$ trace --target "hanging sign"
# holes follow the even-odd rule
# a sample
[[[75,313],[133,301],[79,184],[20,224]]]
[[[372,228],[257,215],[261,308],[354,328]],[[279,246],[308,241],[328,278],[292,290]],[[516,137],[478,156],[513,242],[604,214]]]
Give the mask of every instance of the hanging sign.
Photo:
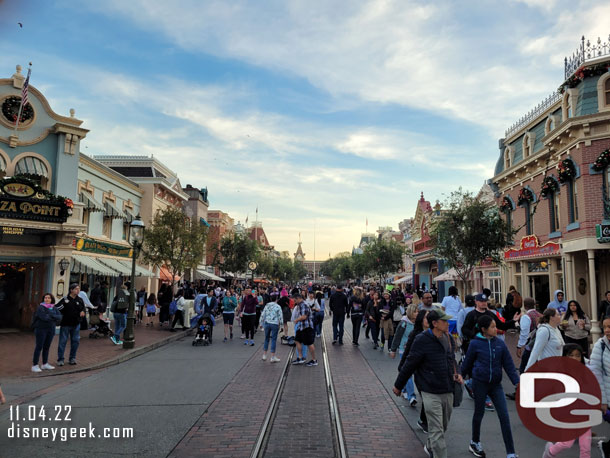
[[[132,248],[119,245],[86,238],[76,238],[73,242],[73,247],[78,251],[122,257],[128,258],[132,258]]]
[[[560,255],[560,244],[553,242],[548,242],[544,245],[540,245],[536,235],[522,237],[520,244],[520,248],[512,248],[504,251],[504,258],[507,260],[521,258],[540,257],[545,256]]]

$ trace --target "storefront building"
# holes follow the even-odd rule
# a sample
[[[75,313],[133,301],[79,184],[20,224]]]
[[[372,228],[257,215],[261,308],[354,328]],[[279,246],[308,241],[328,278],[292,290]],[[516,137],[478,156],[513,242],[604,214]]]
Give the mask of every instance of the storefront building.
[[[21,113],[17,129],[15,129],[25,78],[19,66],[11,78],[0,80],[0,329],[28,329],[36,307],[46,291],[60,297],[67,294],[72,242],[77,233],[85,230],[82,221],[82,207],[77,198],[77,176],[79,143],[88,131],[80,127],[83,122],[74,117],[74,109],[68,117],[54,113],[45,97],[33,86],[29,84],[28,101]]]
[[[504,139],[500,140],[500,155],[492,181],[496,191],[497,203],[516,232],[513,246],[505,251],[506,267],[503,272],[503,286],[515,285],[522,295],[534,297],[544,309],[552,298],[554,289],[564,289],[568,300],[577,300],[592,319],[597,319],[597,306],[605,291],[610,289],[610,246],[597,240],[596,227],[610,218],[610,207],[608,197],[610,170],[610,43],[590,45],[583,40],[581,46],[572,59],[566,59],[564,81],[560,88],[508,130]],[[599,331],[594,322],[594,333]]]

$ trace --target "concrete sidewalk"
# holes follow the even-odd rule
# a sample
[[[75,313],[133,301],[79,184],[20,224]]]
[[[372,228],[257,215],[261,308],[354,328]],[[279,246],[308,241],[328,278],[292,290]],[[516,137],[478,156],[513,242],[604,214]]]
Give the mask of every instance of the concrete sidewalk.
[[[33,332],[27,332],[0,334],[0,381],[6,381],[11,378],[28,377],[41,377],[79,372],[102,368],[125,361],[146,352],[183,337],[186,331],[169,332],[168,326],[161,328],[157,322],[154,327],[147,327],[142,324],[137,324],[135,328],[135,349],[125,350],[120,346],[113,344],[108,336],[95,339],[89,338],[90,331],[81,331],[81,337],[77,355],[77,365],[67,365],[69,352],[69,342],[66,348],[65,357],[66,365],[62,367],[57,366],[57,353],[59,338],[58,334],[54,337],[49,354],[49,363],[57,368],[53,370],[36,373],[31,372],[33,352],[35,347],[35,337]]]

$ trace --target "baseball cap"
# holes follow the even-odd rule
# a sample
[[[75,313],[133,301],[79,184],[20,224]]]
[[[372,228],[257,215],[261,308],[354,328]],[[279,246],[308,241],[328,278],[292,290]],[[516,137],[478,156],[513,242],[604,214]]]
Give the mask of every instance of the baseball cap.
[[[446,321],[452,319],[452,316],[447,314],[441,309],[435,309],[428,313],[427,318],[429,322],[441,320]]]
[[[478,293],[475,297],[475,301],[480,302],[487,302],[488,298],[486,294],[482,293]]]

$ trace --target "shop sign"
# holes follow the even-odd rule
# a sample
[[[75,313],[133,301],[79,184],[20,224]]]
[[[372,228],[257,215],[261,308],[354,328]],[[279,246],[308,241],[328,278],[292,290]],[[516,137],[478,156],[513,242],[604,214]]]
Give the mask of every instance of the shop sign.
[[[505,250],[504,257],[507,260],[521,258],[526,258],[542,256],[560,255],[560,244],[553,242],[548,242],[544,245],[540,245],[536,235],[522,237],[520,244],[520,248],[512,248],[508,250]]]
[[[14,183],[8,183],[2,186],[2,190],[4,193],[14,197],[20,197],[22,198],[29,197],[35,194],[35,190],[30,186],[26,184],[13,182]]]
[[[2,226],[1,228],[0,226],[0,231],[2,235],[16,235],[20,236],[24,235],[24,228],[20,227],[18,227]]]
[[[604,223],[596,225],[596,233],[597,239],[599,243],[610,243],[610,224],[607,223]]]
[[[0,218],[5,218],[29,220],[58,223],[64,223],[72,212],[73,203],[70,199],[52,194],[48,191],[43,189],[36,183],[24,177],[9,177],[11,178],[0,179]]]
[[[73,241],[74,248],[78,251],[122,257],[128,258],[132,258],[132,248],[110,243],[84,238],[78,238]]]

